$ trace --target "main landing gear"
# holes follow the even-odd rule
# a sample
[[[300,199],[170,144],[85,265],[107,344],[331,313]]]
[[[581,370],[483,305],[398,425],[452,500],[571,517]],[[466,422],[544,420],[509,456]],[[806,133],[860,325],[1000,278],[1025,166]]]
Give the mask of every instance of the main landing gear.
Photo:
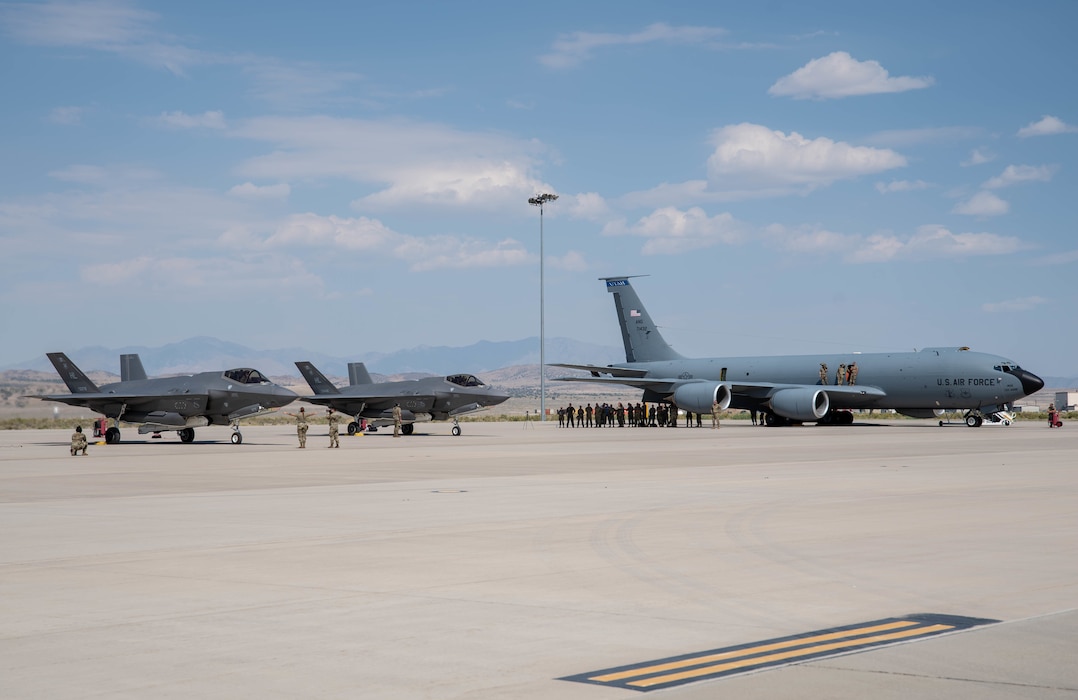
[[[118,444],[121,438],[120,431],[117,427],[109,427],[105,432],[105,438],[106,444]]]
[[[963,421],[967,426],[972,428],[981,427],[986,420],[996,423],[1001,423],[1004,425],[1011,425],[1010,414],[996,413],[992,413],[986,416],[983,412],[977,409],[971,409],[964,412]],[[939,420],[939,427],[950,421]]]

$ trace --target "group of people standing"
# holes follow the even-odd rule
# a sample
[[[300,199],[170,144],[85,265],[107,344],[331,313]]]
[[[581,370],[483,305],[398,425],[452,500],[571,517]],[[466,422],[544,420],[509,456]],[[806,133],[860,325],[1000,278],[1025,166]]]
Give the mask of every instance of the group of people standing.
[[[559,427],[652,427],[678,427],[678,408],[668,403],[646,404],[642,402],[625,404],[619,401],[615,406],[605,402],[594,406],[590,402],[584,406],[574,406],[571,402],[568,406],[557,409]],[[686,412],[685,427],[702,427],[702,415],[698,413]],[[718,427],[717,410],[713,414],[713,429]]]
[[[855,385],[857,380],[858,368],[856,362],[852,362],[848,365],[844,363],[840,364],[836,372],[833,385]],[[825,385],[831,384],[829,377],[829,369],[827,363],[820,363],[819,375],[820,379],[820,384]]]
[[[327,406],[326,411],[326,420],[328,425],[330,442],[327,448],[339,448],[339,425],[342,417],[347,417]],[[308,416],[304,407],[300,407],[299,413],[286,413],[296,419],[297,436],[300,449],[305,449],[307,434],[309,429]],[[392,410],[392,415],[394,423],[394,437],[400,437],[402,432],[402,413],[399,404],[395,404]]]

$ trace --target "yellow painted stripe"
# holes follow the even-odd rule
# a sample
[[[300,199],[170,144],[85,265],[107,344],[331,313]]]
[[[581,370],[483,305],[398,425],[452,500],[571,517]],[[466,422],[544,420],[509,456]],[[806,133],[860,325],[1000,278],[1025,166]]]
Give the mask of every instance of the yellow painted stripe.
[[[770,651],[846,638],[857,635],[861,635],[919,625],[918,621],[902,620],[879,625],[857,628],[788,640],[708,655],[694,657],[652,666],[638,667],[628,670],[592,677],[587,680],[598,682],[611,682],[633,677],[693,666],[733,658]]]
[[[671,674],[630,682],[626,685],[641,687],[646,687],[699,677],[750,666],[820,653],[870,643],[878,643],[945,631],[955,627],[939,624],[865,638],[855,639],[758,657]]]

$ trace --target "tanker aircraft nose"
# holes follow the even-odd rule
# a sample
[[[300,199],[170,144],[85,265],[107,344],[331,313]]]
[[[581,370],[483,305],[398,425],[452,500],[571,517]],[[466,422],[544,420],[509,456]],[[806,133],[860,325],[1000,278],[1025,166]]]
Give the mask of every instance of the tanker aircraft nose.
[[[1022,385],[1024,391],[1027,396],[1037,392],[1044,387],[1044,381],[1036,375],[1023,369],[1014,369],[1011,373],[1018,378]]]

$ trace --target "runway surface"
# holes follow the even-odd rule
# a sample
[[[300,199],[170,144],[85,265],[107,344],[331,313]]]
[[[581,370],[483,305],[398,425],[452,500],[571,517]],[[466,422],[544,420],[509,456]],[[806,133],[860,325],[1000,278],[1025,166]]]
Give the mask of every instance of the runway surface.
[[[181,444],[174,433],[155,441],[125,429],[126,444],[90,446],[88,457],[68,455],[69,430],[0,432],[0,697],[7,698],[636,698],[642,695],[669,698],[1074,698],[1078,687],[1078,425],[1051,430],[1039,422],[973,429],[924,421],[882,421],[845,427],[757,428],[744,421],[724,421],[722,429],[558,429],[556,424],[466,423],[459,438],[445,424],[417,425],[418,434],[394,440],[389,432],[341,438],[341,449],[329,450],[325,426],[314,426],[303,451],[289,427],[245,428],[243,445],[230,445],[228,428],[199,428],[194,444]]]

